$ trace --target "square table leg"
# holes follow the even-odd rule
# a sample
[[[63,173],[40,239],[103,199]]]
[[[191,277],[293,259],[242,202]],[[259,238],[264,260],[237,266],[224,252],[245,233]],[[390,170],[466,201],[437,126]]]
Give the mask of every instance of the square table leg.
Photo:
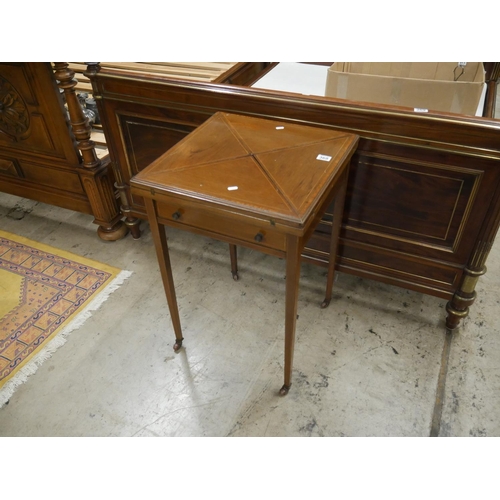
[[[335,273],[335,265],[336,261],[340,230],[342,223],[342,219],[344,211],[345,199],[347,187],[348,172],[346,169],[338,183],[337,192],[335,196],[332,217],[332,225],[330,241],[329,256],[326,291],[325,298],[320,308],[325,308],[330,304]]]
[[[302,239],[296,236],[289,235],[287,238],[286,261],[286,283],[285,306],[285,336],[284,359],[284,384],[279,391],[280,395],[287,395],[291,385],[291,377],[293,365],[293,359],[295,339],[299,285],[301,263]]]
[[[157,255],[161,275],[167,299],[169,309],[176,339],[174,346],[174,351],[178,351],[182,345],[183,338],[173,278],[166,235],[164,226],[158,223],[156,206],[156,202],[145,197],[145,203],[148,217]]]
[[[231,269],[232,275],[234,280],[236,281],[239,279],[237,263],[237,246],[233,244],[229,244],[230,257]]]

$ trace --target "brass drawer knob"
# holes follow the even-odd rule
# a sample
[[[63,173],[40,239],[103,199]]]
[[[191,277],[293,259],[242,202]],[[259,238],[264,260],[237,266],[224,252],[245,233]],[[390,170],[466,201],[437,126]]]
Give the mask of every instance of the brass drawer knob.
[[[259,232],[259,234],[258,232],[254,238],[255,241],[258,242],[262,242],[264,237],[263,233],[261,232]]]
[[[181,217],[181,213],[178,211],[177,211],[172,214],[172,218],[175,220],[179,220]]]

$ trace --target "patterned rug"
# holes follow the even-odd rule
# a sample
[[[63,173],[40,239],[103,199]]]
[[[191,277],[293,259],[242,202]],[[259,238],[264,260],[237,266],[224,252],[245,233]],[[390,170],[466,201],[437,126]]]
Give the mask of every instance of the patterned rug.
[[[131,273],[65,252],[0,230],[0,407],[9,400],[17,386],[24,382],[58,348],[65,343],[68,334],[81,326],[85,321]]]

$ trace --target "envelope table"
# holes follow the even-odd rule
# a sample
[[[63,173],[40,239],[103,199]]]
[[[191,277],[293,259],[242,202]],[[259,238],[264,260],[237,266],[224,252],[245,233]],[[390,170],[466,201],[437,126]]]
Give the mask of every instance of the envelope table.
[[[217,112],[137,175],[130,182],[132,194],[144,198],[176,339],[173,350],[178,351],[182,345],[183,338],[165,230],[166,225],[228,242],[233,279],[238,279],[236,246],[244,246],[283,258],[286,263],[284,369],[284,383],[279,394],[288,394],[291,382],[302,249],[327,209],[333,206],[333,216],[325,299],[321,305],[326,308],[331,298],[339,233],[347,184],[349,164],[358,142],[358,136],[340,131],[254,117]]]

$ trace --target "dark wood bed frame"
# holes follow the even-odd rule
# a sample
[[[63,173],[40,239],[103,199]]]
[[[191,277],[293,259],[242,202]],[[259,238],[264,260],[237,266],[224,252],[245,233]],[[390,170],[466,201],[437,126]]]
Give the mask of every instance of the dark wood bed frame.
[[[442,113],[415,113],[413,109],[346,101],[228,84],[202,83],[147,76],[100,68],[99,63],[89,63],[86,74],[91,81],[103,124],[126,224],[135,238],[139,237],[139,221],[146,218],[143,199],[130,196],[129,182],[132,177],[218,110],[352,132],[360,136],[359,147],[352,160],[338,255],[338,270],[443,298],[448,300],[446,326],[450,332],[457,327],[475,300],[477,279],[486,271],[486,261],[500,223],[500,121],[486,117],[476,117]],[[320,224],[302,258],[323,265],[327,263],[331,220],[327,214]],[[485,110],[490,117],[495,104],[495,84],[498,77],[498,63],[484,63],[488,73],[488,91]]]
[[[92,130],[77,97],[78,86],[86,85],[75,78],[74,64],[39,62],[1,62],[0,67],[0,191],[81,212],[93,215],[98,234],[102,239],[113,241],[121,238],[127,234],[127,228],[122,219],[114,175],[108,155],[98,156],[92,136]],[[252,81],[263,70],[264,63],[216,63],[226,70],[204,77],[212,82],[245,84]],[[192,80],[200,72],[188,66],[178,73],[193,71]],[[164,72],[173,71],[165,62]],[[211,72],[201,72],[207,75]]]
[[[105,240],[116,240],[126,235],[127,229],[123,222],[115,192],[113,171],[109,166],[109,157],[99,159],[93,144],[90,140],[91,130],[75,93],[74,72],[68,71],[66,63],[56,63],[55,72],[49,63],[0,63],[0,191],[77,211],[94,215],[100,237]],[[68,115],[64,109],[62,92],[67,102]]]

